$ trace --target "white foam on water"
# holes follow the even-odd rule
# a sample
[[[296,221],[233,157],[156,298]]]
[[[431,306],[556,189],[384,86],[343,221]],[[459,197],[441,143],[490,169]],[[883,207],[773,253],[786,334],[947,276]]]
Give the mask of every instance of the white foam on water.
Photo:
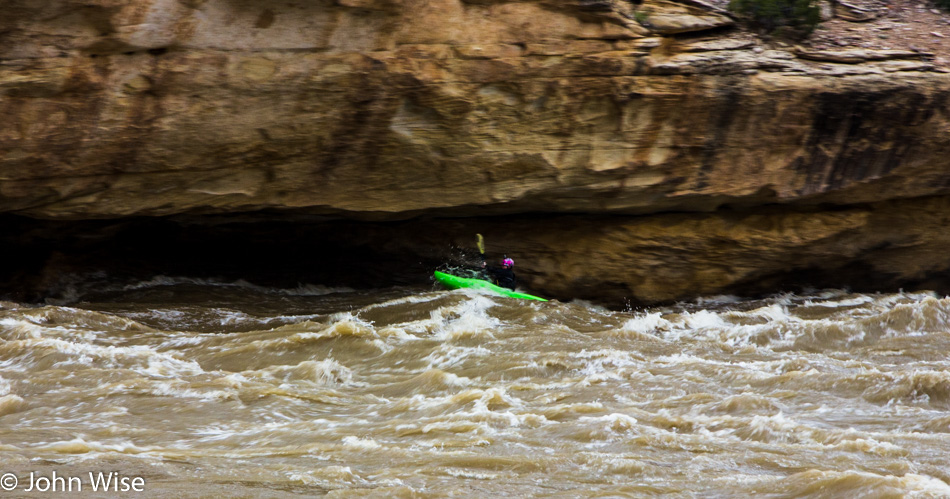
[[[678,319],[669,320],[665,318],[666,324],[654,330],[663,339],[670,342],[677,342],[685,340],[695,340],[718,341],[731,345],[742,344],[750,344],[749,339],[760,332],[760,327],[744,327],[725,320],[722,315],[712,311],[702,310],[694,313],[686,312],[682,313]]]
[[[465,479],[492,480],[516,494],[526,491],[530,480],[547,480],[561,491],[600,490],[609,482],[637,481],[646,491],[743,495],[743,491],[766,493],[777,483],[793,496],[815,480],[785,481],[791,472],[821,465],[839,473],[852,469],[873,470],[871,484],[832,483],[843,490],[872,491],[877,483],[904,496],[943,497],[947,484],[927,475],[886,476],[888,472],[942,470],[939,454],[950,426],[926,423],[946,416],[950,401],[950,366],[936,350],[919,361],[895,352],[911,342],[893,341],[868,355],[850,345],[866,346],[892,328],[894,336],[927,334],[940,340],[949,303],[940,300],[830,295],[838,304],[821,311],[818,297],[805,310],[802,297],[788,296],[759,305],[690,312],[652,311],[637,314],[574,310],[563,320],[552,312],[539,322],[531,310],[485,295],[456,292],[425,295],[433,305],[395,311],[398,317],[430,317],[378,328],[355,312],[320,316],[322,321],[291,324],[270,330],[225,335],[157,332],[140,335],[97,333],[95,327],[76,332],[62,322],[31,323],[10,350],[11,322],[0,319],[0,354],[31,350],[30,341],[88,343],[98,349],[70,355],[64,366],[95,365],[108,350],[118,359],[99,362],[111,377],[102,384],[80,372],[65,388],[44,389],[0,364],[0,374],[17,381],[0,380],[0,416],[7,400],[14,411],[29,407],[34,442],[44,425],[95,435],[104,445],[127,449],[126,455],[163,456],[214,469],[219,458],[233,464],[234,475],[260,462],[278,469],[259,472],[263,481],[280,484],[288,472],[345,494],[364,487],[378,492],[388,476],[403,478],[429,493],[464,493]],[[120,404],[150,397],[184,397],[188,406],[188,432],[159,449],[146,446],[162,438],[137,439],[155,430],[138,411],[116,412],[108,400]],[[255,369],[232,373],[165,365],[158,353],[186,363],[212,353],[252,352],[261,347],[271,349],[247,363]],[[121,452],[67,441],[54,450],[28,450],[46,458],[104,456]],[[70,411],[33,411],[88,383],[86,406]],[[485,456],[513,468],[468,466]],[[367,343],[392,353],[364,358]],[[521,460],[534,466],[507,483]],[[95,412],[75,421],[66,420],[87,407]],[[314,463],[340,465],[324,473],[313,469]],[[332,338],[352,338],[354,342],[316,343]],[[117,344],[106,341],[145,342],[153,346]],[[321,353],[309,357],[302,349],[313,347]],[[638,335],[678,342],[644,341]],[[505,379],[514,363],[516,379]],[[541,369],[524,374],[519,369],[533,366]]]
[[[336,488],[345,486],[362,485],[368,485],[367,481],[352,471],[351,467],[347,466],[332,465],[305,472],[290,472],[286,475],[288,479],[299,482],[305,485],[327,488]]]
[[[463,408],[469,404],[476,409],[477,413],[490,412],[493,407],[507,407],[520,403],[512,399],[503,388],[490,388],[486,390],[478,388],[469,388],[458,392],[441,395],[429,396],[422,394],[417,394],[392,400],[388,403],[396,413],[411,412],[419,412],[460,415],[464,413]],[[429,380],[425,384],[436,384],[446,388],[462,388],[472,385],[472,380],[434,369],[429,369],[426,376]]]
[[[614,453],[590,451],[583,451],[578,454],[580,464],[597,474],[603,474],[624,475],[629,476],[641,474],[647,469],[651,467],[648,463],[642,461],[636,458]]]
[[[837,450],[848,452],[856,452],[868,454],[872,454],[885,457],[906,457],[910,452],[901,447],[892,443],[879,441],[872,438],[857,438],[850,440],[845,440],[827,447]]]
[[[241,374],[265,377],[285,382],[304,381],[324,386],[335,385],[353,385],[353,371],[332,358],[328,357],[319,361],[309,360],[303,361],[296,365],[278,365],[255,371],[245,371]]]
[[[333,314],[329,319],[329,324],[319,324],[306,321],[298,323],[280,326],[265,332],[257,332],[245,333],[252,337],[261,337],[265,339],[257,339],[242,343],[240,348],[248,351],[253,350],[264,351],[276,348],[284,348],[289,347],[296,348],[308,343],[340,338],[361,338],[375,345],[372,340],[380,339],[372,323],[361,319],[349,312]],[[214,347],[222,350],[226,345]],[[242,333],[238,333],[233,337],[237,338]]]
[[[166,339],[163,339],[158,348],[171,350],[177,348],[198,345],[205,342],[210,339],[215,339],[218,335],[208,334],[182,333],[169,333]]]
[[[103,384],[89,390],[89,393],[104,397],[117,395],[130,394],[137,396],[150,395],[158,397],[166,397],[192,399],[207,401],[221,401],[238,400],[238,389],[230,386],[228,382],[218,382],[227,378],[214,380],[206,386],[193,387],[194,380],[172,379],[157,379],[135,378],[129,380]]]
[[[541,415],[548,420],[555,421],[572,418],[576,416],[582,415],[602,413],[607,409],[602,402],[584,402],[582,403],[573,403],[546,405],[541,408]]]
[[[363,450],[373,450],[382,447],[377,441],[371,438],[362,438],[354,436],[347,436],[342,439],[342,442],[345,447]]]
[[[578,418],[577,422],[583,425],[591,425],[612,433],[626,433],[635,432],[640,425],[639,421],[634,417],[620,413],[613,413],[595,417],[585,416]]]
[[[230,388],[239,389],[245,386],[245,384],[249,382],[249,379],[242,374],[244,373],[227,373],[216,380],[216,381],[225,386]]]
[[[232,326],[239,325],[251,322],[254,323],[258,323],[265,322],[252,317],[245,313],[238,311],[226,309],[216,308],[211,310],[211,312],[218,316],[218,324],[222,326]]]
[[[153,308],[145,312],[133,312],[134,315],[151,318],[155,318],[170,322],[182,321],[187,315],[183,310],[165,309],[157,309]]]
[[[31,445],[29,448],[34,451],[46,451],[65,454],[80,454],[94,452],[103,452],[127,454],[140,454],[160,451],[160,447],[148,446],[140,446],[128,441],[122,441],[111,443],[105,443],[94,441],[88,441],[82,436],[77,436],[70,441],[43,442]]]
[[[191,430],[192,434],[201,437],[200,441],[215,441],[227,439],[239,433],[234,426],[229,426],[224,423],[217,422],[209,426]]]
[[[868,400],[880,403],[886,400],[889,405],[894,403],[937,404],[941,407],[946,407],[950,402],[950,371],[942,369],[938,370],[920,368],[907,371],[885,372],[869,369],[867,375],[872,382],[862,395]]]
[[[0,319],[0,326],[5,326],[4,335],[6,340],[9,341],[32,338],[37,339],[49,336],[74,336],[78,339],[82,339],[88,341],[95,341],[97,334],[93,331],[73,330],[64,326],[48,325],[41,321],[37,322],[30,320],[8,318]]]
[[[0,318],[0,326],[3,326],[6,333],[14,332],[10,330],[17,330],[23,327],[23,332],[28,335],[34,337],[39,337],[39,331],[35,323],[22,320],[11,317]]]
[[[786,322],[799,320],[798,318],[790,314],[788,306],[777,304],[772,304],[767,306],[754,309],[743,314],[741,314],[751,318],[757,318],[765,320],[767,322]]]
[[[147,385],[146,391],[152,395],[179,398],[204,400],[205,401],[218,401],[239,400],[239,396],[235,390],[207,390],[191,388],[191,384],[183,381],[172,381],[166,382],[152,382]]]
[[[431,312],[432,332],[436,338],[444,341],[464,338],[481,337],[494,338],[493,330],[501,325],[501,321],[488,315],[487,310],[495,306],[495,302],[488,296],[475,293],[470,290],[457,290],[452,292],[464,294],[469,298],[454,306],[441,307]]]
[[[442,369],[453,366],[458,366],[468,360],[476,358],[482,358],[490,356],[493,352],[482,346],[472,347],[448,344],[442,343],[428,355],[423,360],[429,363],[430,367]]]
[[[732,325],[723,320],[722,316],[717,313],[705,310],[691,313],[684,313],[684,325],[691,330],[703,330],[707,329],[716,330]]]
[[[724,344],[735,347],[749,346],[771,348],[792,346],[807,323],[789,313],[787,305],[773,304],[746,312],[728,312],[724,315],[730,318],[725,327],[719,332],[718,339]],[[743,324],[736,321],[754,321],[758,324]]]
[[[625,380],[633,373],[641,370],[644,362],[638,353],[613,349],[602,349],[593,351],[583,350],[569,355],[573,358],[582,361],[581,366],[577,371],[582,377],[577,382],[576,387],[585,387],[611,380]]]
[[[517,413],[507,410],[491,410],[483,407],[465,411],[459,411],[446,416],[425,418],[418,422],[422,424],[406,425],[402,427],[416,428],[423,434],[443,432],[456,434],[473,433],[478,435],[497,436],[502,434],[504,429],[527,427],[536,427],[543,422],[534,414]]]
[[[415,321],[398,325],[392,325],[380,327],[377,332],[381,337],[394,339],[402,341],[409,341],[422,339],[416,335],[426,332],[430,321],[427,320],[423,321]]]
[[[417,497],[421,494],[414,489],[406,486],[401,479],[376,477],[364,478],[349,466],[331,465],[303,471],[285,472],[284,476],[288,479],[312,487],[330,490],[328,497],[339,497],[334,491],[344,496],[348,491],[356,496],[365,497],[368,491],[360,488],[371,488],[374,493],[369,494],[375,497]]]
[[[320,418],[303,421],[297,419],[263,422],[257,423],[250,426],[244,422],[219,422],[200,428],[191,431],[192,434],[200,436],[200,442],[212,442],[216,441],[238,439],[242,442],[241,451],[248,451],[247,456],[256,451],[247,448],[246,442],[255,437],[262,437],[285,436],[290,439],[301,432],[309,432],[331,433],[341,427],[350,427],[355,423],[363,422],[352,420],[344,422]],[[315,441],[314,445],[319,446],[312,449],[318,452],[327,449],[325,445]],[[266,453],[283,453],[279,448],[268,448],[264,445]],[[300,452],[311,452],[311,450],[305,450]]]
[[[485,389],[470,389],[440,397],[428,397],[417,395],[396,401],[392,404],[396,413],[419,412],[417,417],[410,417],[411,421],[397,425],[394,430],[401,435],[414,434],[424,434],[444,432],[453,434],[472,433],[483,435],[494,435],[506,428],[535,427],[550,423],[543,415],[524,410],[525,402],[510,395],[502,386]]]
[[[104,335],[105,331],[122,331],[153,332],[153,329],[129,318],[102,312],[71,307],[59,306],[45,306],[26,310],[18,316],[20,320],[43,327],[50,331],[61,331],[90,338]]]
[[[660,331],[669,331],[673,326],[669,321],[662,317],[661,312],[653,312],[644,314],[626,321],[621,328],[622,331],[639,333],[644,334],[654,334]]]
[[[724,362],[697,356],[689,353],[681,353],[683,352],[670,355],[664,355],[658,356],[653,359],[654,363],[670,365],[681,365],[700,364],[723,365],[731,365]]]
[[[101,369],[110,368],[119,369],[126,368],[154,377],[176,377],[194,375],[204,373],[199,364],[193,361],[180,359],[172,354],[158,351],[154,348],[146,345],[119,346],[111,345],[102,345],[64,340],[59,338],[51,338],[40,334],[32,339],[8,341],[5,346],[14,350],[18,350],[28,358],[53,352],[69,356],[69,360],[57,361],[56,366],[71,366],[76,364]]]
[[[810,429],[789,418],[781,413],[771,415],[754,415],[739,428],[732,432],[742,438],[771,443],[805,443],[814,442]]]
[[[840,299],[841,300],[829,299],[807,299],[801,304],[805,306],[813,306],[830,308],[853,307],[875,302],[875,297],[868,295],[861,295],[856,297]]]
[[[645,359],[638,352],[613,349],[608,349],[588,350],[584,349],[578,352],[571,353],[570,356],[574,358],[587,360],[599,366],[610,365],[618,367],[624,367],[637,365]]]
[[[516,397],[509,395],[504,387],[493,387],[482,390],[471,390],[457,394],[456,399],[470,399],[477,394],[477,398],[474,401],[473,409],[477,412],[486,413],[500,408],[517,407],[521,407],[524,405],[522,401]]]
[[[139,371],[154,377],[175,378],[190,376],[194,376],[205,373],[205,372],[197,362],[190,360],[182,360],[177,358],[170,354],[157,352],[149,347],[142,347],[142,354],[147,358],[147,367]]]
[[[777,481],[774,486],[782,487],[784,481],[794,485],[795,489],[788,492],[799,494],[805,490],[815,491],[815,487],[827,488],[840,494],[851,494],[863,496],[893,495],[899,493],[905,497],[924,498],[939,498],[950,497],[950,485],[941,479],[926,475],[914,473],[907,473],[902,476],[887,475],[858,470],[839,471],[835,470],[811,470],[795,474]]]
[[[502,476],[498,473],[493,473],[468,469],[450,468],[444,468],[442,471],[451,476],[458,478],[486,480],[492,480]]]
[[[733,348],[749,347],[768,350],[783,349],[825,350],[845,349],[875,341],[883,333],[888,336],[914,336],[930,333],[942,333],[950,328],[950,299],[939,299],[927,296],[916,302],[906,303],[906,299],[898,300],[891,296],[880,298],[863,296],[830,303],[839,308],[851,304],[857,307],[822,318],[806,318],[798,315],[794,296],[750,311],[715,311],[705,310],[666,315],[654,312],[635,317],[624,324],[623,329],[639,333],[652,334],[670,342],[680,342],[685,340],[717,342]],[[809,306],[820,306],[826,302],[812,300]]]
[[[908,473],[899,479],[901,485],[908,490],[910,497],[950,497],[950,484],[938,478],[930,476],[912,473]]]
[[[877,316],[887,337],[910,336],[918,336],[930,333],[944,333],[950,330],[950,299],[945,298],[939,299],[932,297],[928,297],[921,301],[910,303],[898,303]],[[901,327],[894,327],[897,323]]]
[[[321,339],[333,337],[370,337],[374,338],[378,337],[373,324],[358,317],[349,312],[332,314],[329,319],[330,321],[330,326],[317,332],[306,332],[298,333],[286,340],[294,342],[300,342],[300,340]]]
[[[442,371],[439,369],[431,369],[426,372],[433,371],[437,371],[439,374],[441,383],[448,386],[457,387],[470,386],[474,383],[470,378],[459,376],[453,373]]]

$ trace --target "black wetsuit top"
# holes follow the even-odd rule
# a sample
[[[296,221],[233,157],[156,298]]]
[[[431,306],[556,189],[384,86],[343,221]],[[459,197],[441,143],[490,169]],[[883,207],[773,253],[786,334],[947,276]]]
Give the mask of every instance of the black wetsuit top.
[[[486,269],[491,278],[490,280],[499,286],[514,290],[516,286],[516,276],[511,268],[495,267],[488,266]]]

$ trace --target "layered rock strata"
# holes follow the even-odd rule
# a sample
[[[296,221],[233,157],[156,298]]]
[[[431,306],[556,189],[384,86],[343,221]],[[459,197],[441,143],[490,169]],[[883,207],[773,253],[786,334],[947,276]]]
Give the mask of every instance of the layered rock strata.
[[[730,14],[700,1],[529,0],[326,0],[311,2],[243,0],[15,0],[4,6],[0,33],[0,211],[46,219],[79,219],[282,210],[355,219],[398,220],[416,217],[466,217],[526,213],[627,216],[600,220],[581,238],[571,223],[530,224],[505,241],[516,252],[539,255],[537,266],[526,273],[539,291],[566,296],[579,287],[581,296],[665,300],[735,288],[756,279],[807,267],[831,269],[849,265],[871,248],[915,247],[906,254],[923,260],[888,273],[898,281],[950,269],[950,258],[939,252],[941,210],[932,211],[910,246],[865,232],[864,239],[822,250],[815,227],[833,226],[835,235],[868,226],[857,213],[890,200],[909,200],[895,210],[950,193],[950,75],[936,70],[927,53],[900,51],[815,51],[768,43],[734,28]],[[749,211],[764,205],[786,206],[778,226],[740,244],[732,214],[654,215],[665,212]],[[655,246],[692,249],[646,262],[629,260],[626,255],[652,253],[631,240],[612,246],[645,230]],[[620,267],[665,268],[655,280]],[[666,222],[675,216],[678,235],[645,227]],[[586,267],[570,263],[574,252],[591,255]],[[562,242],[575,236],[589,246],[582,252]],[[680,239],[690,226],[698,239]],[[792,266],[798,252],[813,255]]]

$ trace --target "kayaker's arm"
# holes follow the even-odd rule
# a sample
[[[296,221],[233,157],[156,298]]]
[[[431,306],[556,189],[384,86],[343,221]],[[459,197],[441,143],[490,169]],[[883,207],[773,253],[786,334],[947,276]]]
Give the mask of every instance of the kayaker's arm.
[[[484,237],[479,233],[476,234],[477,238],[477,245],[479,252],[481,260],[481,268],[485,269],[487,265],[485,252]]]

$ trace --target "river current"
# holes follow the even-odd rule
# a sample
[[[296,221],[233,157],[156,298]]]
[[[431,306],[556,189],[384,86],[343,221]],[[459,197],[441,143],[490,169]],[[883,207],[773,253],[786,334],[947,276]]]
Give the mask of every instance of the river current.
[[[19,485],[3,497],[40,496],[28,489],[32,477],[82,477],[83,495],[95,496],[86,477],[91,471],[143,478],[145,492],[125,492],[128,497],[290,497],[298,495],[344,497],[544,496],[549,497],[950,497],[950,299],[928,293],[860,294],[834,290],[753,300],[719,297],[665,307],[616,312],[584,302],[529,302],[464,291],[398,288],[370,291],[305,286],[273,290],[244,283],[163,277],[43,306],[0,302],[0,474],[13,473]]]

